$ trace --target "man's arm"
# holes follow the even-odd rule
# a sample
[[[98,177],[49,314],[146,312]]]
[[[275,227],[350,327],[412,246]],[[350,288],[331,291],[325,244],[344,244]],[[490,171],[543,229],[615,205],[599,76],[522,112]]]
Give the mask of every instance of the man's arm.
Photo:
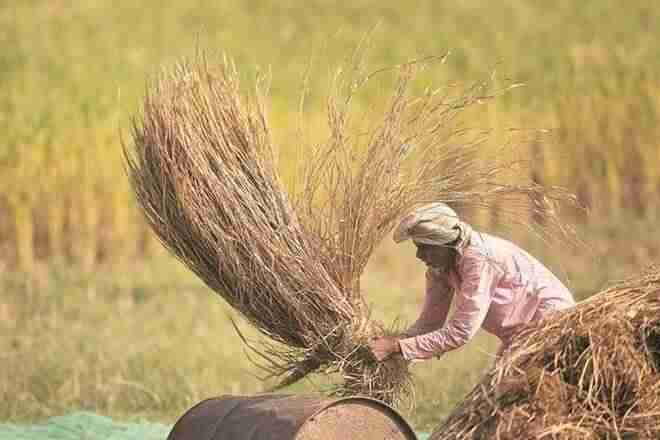
[[[427,269],[426,274],[425,297],[422,309],[418,318],[407,330],[403,332],[402,337],[407,338],[431,332],[440,328],[445,324],[450,308],[453,296],[453,290],[450,286],[447,280],[446,275],[437,273],[432,269]]]
[[[432,269],[427,269],[426,274],[426,282],[424,304],[421,312],[418,318],[399,338],[391,337],[384,337],[378,338],[370,343],[371,349],[374,355],[378,361],[383,361],[393,354],[401,352],[401,347],[398,341],[402,338],[407,338],[431,332],[442,327],[446,321],[453,297],[453,290],[448,283],[446,275],[438,273]]]
[[[408,360],[419,359],[427,359],[460,347],[469,341],[481,326],[490,306],[492,295],[491,291],[499,279],[499,272],[494,265],[482,257],[472,257],[463,263],[461,273],[462,283],[456,295],[456,308],[450,320],[440,329],[413,337],[398,340],[404,358]]]

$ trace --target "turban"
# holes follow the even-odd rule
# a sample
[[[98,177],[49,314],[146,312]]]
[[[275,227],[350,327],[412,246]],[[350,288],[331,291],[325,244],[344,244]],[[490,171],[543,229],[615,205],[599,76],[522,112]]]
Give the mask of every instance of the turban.
[[[460,245],[466,244],[471,234],[471,227],[460,220],[457,213],[447,205],[440,202],[430,204],[425,205],[418,208],[403,218],[393,234],[394,241],[398,243],[410,239],[417,243],[443,246],[454,242],[458,240]]]

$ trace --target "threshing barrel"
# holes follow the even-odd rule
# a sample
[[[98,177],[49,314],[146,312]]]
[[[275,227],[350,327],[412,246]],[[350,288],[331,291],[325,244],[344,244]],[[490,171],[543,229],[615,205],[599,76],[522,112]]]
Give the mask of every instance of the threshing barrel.
[[[177,421],[169,435],[167,440],[370,440],[416,440],[416,435],[405,419],[389,406],[377,400],[360,396],[331,399],[311,394],[291,395],[268,394],[251,396],[233,396],[227,395],[205,400],[190,409]]]

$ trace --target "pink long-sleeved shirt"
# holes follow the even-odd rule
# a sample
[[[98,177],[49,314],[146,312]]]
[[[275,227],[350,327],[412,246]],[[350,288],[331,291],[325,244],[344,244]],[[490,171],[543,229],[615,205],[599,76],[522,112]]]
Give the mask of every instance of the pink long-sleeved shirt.
[[[459,348],[471,339],[480,327],[499,338],[505,348],[510,342],[511,336],[522,325],[541,318],[545,313],[570,307],[575,304],[571,293],[558,278],[533,257],[511,242],[483,233],[475,231],[466,247],[459,253],[456,270],[446,274],[430,267],[426,274],[426,293],[423,308],[418,319],[405,333],[409,337],[398,340],[404,358],[410,360],[437,357],[448,351]],[[454,296],[455,308],[451,318],[446,320]]]

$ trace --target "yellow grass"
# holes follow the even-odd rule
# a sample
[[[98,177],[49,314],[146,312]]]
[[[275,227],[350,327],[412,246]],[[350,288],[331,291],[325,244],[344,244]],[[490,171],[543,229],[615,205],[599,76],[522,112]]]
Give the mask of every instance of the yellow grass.
[[[443,69],[427,79],[438,85],[452,81],[471,82],[489,73],[497,63],[498,75],[528,84],[501,99],[485,114],[475,114],[469,125],[504,130],[511,127],[556,129],[554,140],[547,143],[553,150],[538,172],[542,180],[577,191],[593,208],[612,210],[657,211],[654,195],[660,184],[656,163],[659,153],[658,137],[660,66],[657,58],[659,13],[645,1],[625,2],[608,1],[525,3],[511,0],[490,5],[474,0],[450,5],[425,0],[412,7],[399,2],[355,2],[341,6],[322,1],[277,3],[182,1],[165,8],[155,1],[140,2],[95,0],[71,3],[35,0],[0,3],[0,26],[3,30],[0,78],[0,126],[4,136],[0,149],[0,218],[0,259],[18,261],[26,268],[41,256],[66,255],[91,263],[102,256],[125,256],[143,250],[143,228],[134,226],[135,211],[120,160],[119,135],[126,132],[128,117],[136,111],[147,77],[158,68],[200,48],[229,51],[237,60],[245,78],[254,78],[257,68],[273,71],[271,117],[286,174],[290,173],[289,154],[298,148],[296,117],[300,84],[312,58],[316,66],[310,79],[309,120],[317,120],[331,72],[365,33],[376,26],[371,43],[370,62],[373,67],[392,65],[414,57],[452,52]],[[369,106],[379,102],[381,96],[376,89],[367,98]],[[320,130],[311,133],[309,142],[317,141]]]

